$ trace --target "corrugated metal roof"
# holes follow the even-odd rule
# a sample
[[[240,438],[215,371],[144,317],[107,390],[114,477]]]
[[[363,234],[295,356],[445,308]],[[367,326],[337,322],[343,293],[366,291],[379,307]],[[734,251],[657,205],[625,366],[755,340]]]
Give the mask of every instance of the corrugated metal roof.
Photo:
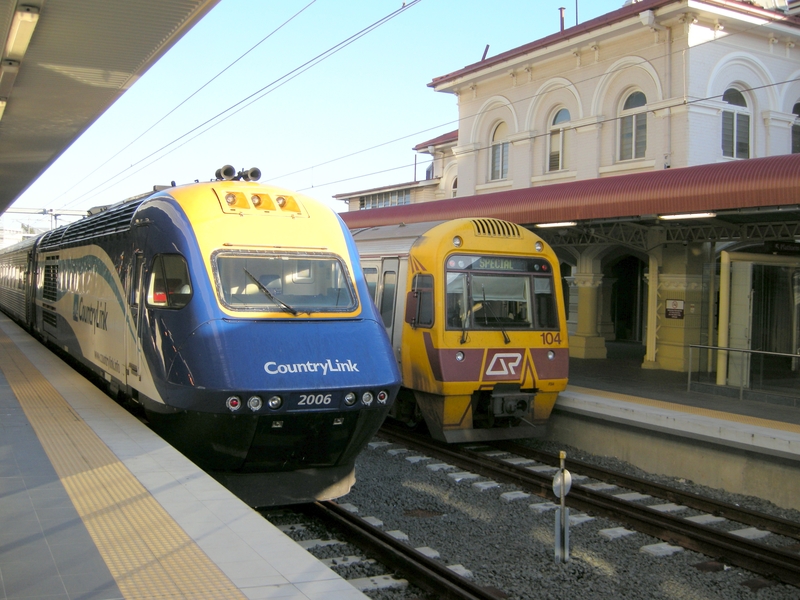
[[[39,8],[39,18],[28,50],[20,62],[19,70],[0,124],[0,211],[5,209],[23,191],[140,76],[219,1],[213,0],[141,0],[130,1],[86,0],[28,0],[24,4]],[[0,0],[0,34],[5,41],[18,0]]]
[[[434,222],[416,223],[408,225],[400,224],[379,229],[367,228],[353,231],[353,236],[361,257],[377,256],[388,254],[407,255],[418,238],[443,221]]]
[[[796,205],[800,204],[800,154],[744,160],[580,181],[393,207],[356,211],[341,214],[348,227],[353,228],[401,223],[411,223],[465,217],[494,217],[521,224],[528,224],[635,217],[646,215],[671,214]]]

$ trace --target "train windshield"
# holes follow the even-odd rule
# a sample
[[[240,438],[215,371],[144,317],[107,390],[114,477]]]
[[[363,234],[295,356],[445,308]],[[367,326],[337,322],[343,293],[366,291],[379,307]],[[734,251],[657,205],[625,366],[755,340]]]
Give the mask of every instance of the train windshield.
[[[285,312],[295,315],[319,312],[351,312],[357,307],[356,297],[352,288],[346,267],[339,257],[333,255],[261,252],[257,251],[218,251],[212,257],[218,291],[224,305],[234,311]]]
[[[448,329],[493,329],[497,330],[514,329],[558,329],[555,290],[552,269],[548,261],[539,258],[451,255],[446,262],[446,317]]]

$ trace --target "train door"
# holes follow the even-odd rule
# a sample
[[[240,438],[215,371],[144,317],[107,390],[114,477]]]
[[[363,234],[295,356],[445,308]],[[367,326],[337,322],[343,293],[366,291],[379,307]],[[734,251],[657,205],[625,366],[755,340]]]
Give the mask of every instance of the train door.
[[[36,247],[34,246],[28,251],[26,259],[26,265],[24,275],[24,290],[25,294],[24,298],[25,308],[25,323],[31,328],[35,327],[35,311],[34,309],[36,297],[36,280],[35,276],[36,262]]]
[[[394,323],[394,311],[397,288],[399,260],[396,258],[386,258],[382,260],[378,281],[376,300],[376,304],[390,339],[392,336],[392,331]]]
[[[141,251],[137,251],[131,264],[128,278],[128,302],[126,336],[126,350],[128,385],[135,387],[135,382],[141,381],[140,368],[141,353],[140,332],[142,316],[143,292],[143,281],[144,256]]]
[[[362,258],[362,268],[370,296],[370,297],[374,303],[376,300],[377,288],[380,266],[380,261],[364,260]]]
[[[402,328],[399,324],[395,328],[398,290],[400,261],[397,257],[382,259],[378,276],[376,299],[376,304],[393,347],[395,348],[396,358],[400,360],[399,343]]]

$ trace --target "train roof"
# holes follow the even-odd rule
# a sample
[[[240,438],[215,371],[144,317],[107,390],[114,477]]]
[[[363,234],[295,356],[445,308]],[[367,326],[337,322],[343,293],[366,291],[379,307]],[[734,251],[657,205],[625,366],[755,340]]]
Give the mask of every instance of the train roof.
[[[33,237],[27,238],[10,246],[0,249],[0,255],[10,253],[15,253],[25,251],[30,248],[34,246],[39,236],[35,236]]]
[[[464,227],[471,226],[474,234],[480,237],[489,237],[510,239],[521,239],[525,235],[534,235],[516,224],[499,219],[487,218],[461,218],[448,220],[379,226],[352,230],[353,235],[361,256],[392,254],[403,255],[408,254],[412,246],[434,228],[447,223],[446,231],[458,230],[460,235]],[[444,232],[436,232],[440,235]]]
[[[366,256],[374,254],[407,254],[418,239],[427,232],[445,221],[430,221],[432,222],[412,223],[408,224],[404,223],[351,230],[361,255]]]
[[[40,236],[39,248],[43,251],[52,251],[63,247],[85,243],[101,237],[125,232],[130,229],[134,216],[141,205],[146,201],[152,199],[171,197],[183,206],[190,218],[195,206],[193,196],[198,193],[198,188],[214,190],[218,193],[227,188],[251,187],[260,194],[266,193],[273,196],[284,196],[291,201],[284,207],[274,206],[269,210],[294,217],[302,215],[327,218],[333,220],[337,218],[335,213],[326,205],[310,197],[277,187],[255,182],[244,182],[236,180],[216,180],[208,182],[194,183],[177,186],[159,186],[153,191],[136,196],[108,206],[97,207],[93,213],[83,219],[50,231]],[[248,204],[244,207],[237,204],[222,211],[236,214],[256,210]],[[266,205],[261,208],[267,209]]]
[[[43,235],[39,246],[41,250],[47,251],[67,245],[81,243],[102,236],[115,234],[129,230],[133,216],[138,208],[151,194],[146,195],[122,202],[111,206],[101,212],[75,222],[50,231]]]

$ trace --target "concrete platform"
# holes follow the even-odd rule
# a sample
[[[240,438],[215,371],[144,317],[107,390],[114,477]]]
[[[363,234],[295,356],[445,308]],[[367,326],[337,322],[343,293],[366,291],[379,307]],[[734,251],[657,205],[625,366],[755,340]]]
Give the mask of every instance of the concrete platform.
[[[260,598],[356,600],[365,596],[213,480],[136,419],[9,320],[0,315],[0,600],[33,598],[53,600],[139,598]]]
[[[800,509],[800,409],[782,404],[734,398],[687,390],[687,375],[683,373],[642,369],[638,347],[610,343],[608,357],[602,360],[570,359],[570,385],[560,394],[554,409],[550,439],[597,454],[616,457],[650,472],[687,479],[708,486],[767,499],[783,507]]]

